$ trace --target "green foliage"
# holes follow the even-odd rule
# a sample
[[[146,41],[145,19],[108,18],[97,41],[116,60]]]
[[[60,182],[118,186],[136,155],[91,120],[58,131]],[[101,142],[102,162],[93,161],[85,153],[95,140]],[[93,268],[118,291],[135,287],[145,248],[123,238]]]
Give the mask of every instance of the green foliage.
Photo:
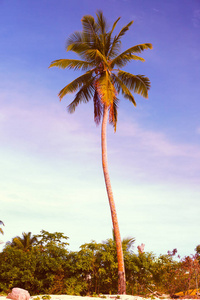
[[[34,245],[37,241],[37,239],[34,235],[32,238],[31,233],[32,232],[25,233],[24,231],[22,234],[22,238],[18,236],[14,237],[12,240],[12,242],[8,242],[7,245],[11,245],[9,246],[14,247],[20,249],[24,251],[29,251]]]
[[[196,252],[199,256],[200,254],[200,245],[197,245],[195,249]]]
[[[67,259],[68,251],[64,247],[67,243],[62,243],[60,239],[65,237],[60,233],[52,234],[42,231],[41,240],[43,237],[43,233],[45,238],[41,243],[37,242],[30,248],[20,248],[12,243],[8,243],[0,255],[0,290],[6,290],[16,286],[26,289],[32,294],[38,294],[39,292],[43,294],[48,293],[51,291],[59,292],[63,285],[61,280],[64,276],[64,271],[67,267]]]
[[[50,247],[55,246],[60,248],[64,248],[69,245],[67,242],[66,242],[62,240],[66,240],[69,238],[66,236],[63,235],[65,234],[58,232],[50,233],[44,230],[41,230],[40,234],[34,236],[37,240],[37,244],[46,247]]]
[[[89,295],[96,296],[101,294],[117,294],[118,280],[115,240],[109,239],[101,243],[97,243],[94,241],[82,245],[79,251],[75,252],[69,252],[65,247],[67,243],[63,242],[62,238],[64,237],[62,233],[50,233],[42,231],[37,243],[32,246],[29,251],[15,247],[7,243],[0,255],[0,293],[6,293],[15,286],[26,289],[33,295],[43,294],[47,297],[51,294],[84,295]],[[196,288],[199,281],[200,273],[199,254],[188,256],[181,259],[176,255],[175,251],[157,257],[152,253],[133,253],[131,246],[134,242],[133,237],[122,240],[125,261],[125,265],[127,280],[127,293],[131,295],[147,295],[151,291],[157,291],[161,293],[174,294],[181,291],[187,296],[190,292]],[[41,300],[38,296],[33,300]],[[100,298],[106,298],[101,295]],[[44,300],[49,298],[41,298]]]
[[[127,278],[127,292],[131,294],[136,294],[145,295],[149,292],[148,289],[153,283],[153,273],[154,267],[155,257],[153,253],[140,253],[136,255],[137,254],[131,253],[126,253],[125,258],[125,262]]]

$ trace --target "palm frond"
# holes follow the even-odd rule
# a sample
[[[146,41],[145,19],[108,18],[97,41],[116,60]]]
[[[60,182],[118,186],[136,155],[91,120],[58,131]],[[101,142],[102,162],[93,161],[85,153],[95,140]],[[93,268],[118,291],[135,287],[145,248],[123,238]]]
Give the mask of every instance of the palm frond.
[[[118,22],[121,18],[120,16],[113,24],[111,31],[109,33],[111,36]]]
[[[125,248],[126,251],[130,251],[133,246],[134,242],[135,244],[136,239],[132,237],[127,237],[123,239],[122,242],[122,247]]]
[[[99,10],[99,12],[98,10],[96,14],[97,18],[97,24],[99,27],[99,29],[102,35],[104,35],[106,32],[108,28],[107,22],[102,12],[102,11]]]
[[[20,249],[23,249],[23,241],[21,237],[18,236],[14,238],[13,241],[16,246]]]
[[[94,62],[95,60],[96,62],[96,64],[100,64],[98,63],[103,62],[108,68],[108,63],[106,57],[97,49],[89,49],[91,50],[87,50],[85,54],[90,60]]]
[[[93,65],[89,62],[80,60],[68,59],[59,59],[59,60],[52,61],[49,67],[50,68],[55,66],[64,69],[73,69],[78,70],[76,69],[83,70],[87,70],[91,68],[92,66]]]
[[[141,95],[146,98],[148,98],[148,91],[150,88],[150,82],[149,78],[143,75],[134,75],[130,73],[120,70],[118,73],[118,77],[129,89],[134,91],[136,93]]]
[[[121,29],[118,35],[114,37],[111,48],[110,47],[109,55],[108,53],[109,58],[110,58],[114,57],[119,50],[121,45],[121,38],[126,32],[127,31],[128,31],[130,26],[133,24],[133,21],[130,22],[125,26]]]
[[[115,88],[107,71],[104,71],[101,75],[97,82],[96,81],[97,89],[98,93],[101,98],[102,103],[108,106],[110,106],[112,102],[115,98],[116,96],[116,92]]]
[[[87,83],[87,81],[91,80],[93,71],[94,70],[90,71],[89,71],[77,78],[70,83],[61,90],[58,95],[59,95],[60,101],[66,94],[75,92],[80,88]]]
[[[107,44],[107,40],[108,32],[107,34],[108,27],[109,27],[107,22],[102,12],[100,11],[98,11],[97,14],[97,24],[99,28],[98,34],[100,41],[99,50],[105,55],[107,52],[107,48],[106,50]]]
[[[112,74],[113,78],[116,88],[116,89],[118,93],[121,92],[124,97],[129,100],[134,104],[135,107],[136,105],[136,103],[134,98],[128,87],[124,83],[119,77],[114,74]]]
[[[93,17],[89,15],[86,15],[82,18],[81,23],[82,21],[83,33],[84,39],[89,46],[91,48],[95,48],[100,49],[101,42],[98,33],[99,28],[98,24],[95,21]]]
[[[67,39],[66,46],[66,50],[68,51],[72,51],[80,55],[86,50],[90,47],[89,46],[87,42],[83,33],[78,31],[76,31]]]
[[[115,133],[116,131],[117,120],[118,114],[118,104],[119,100],[120,99],[116,98],[112,101],[114,102],[110,105],[109,112],[109,122],[112,126],[113,125]]]
[[[122,53],[116,57],[111,61],[110,66],[112,68],[116,67],[114,66],[120,67],[120,68],[124,66],[129,62],[132,60],[139,60],[143,62],[146,61],[143,58],[135,55],[123,53]]]
[[[97,34],[98,28],[97,23],[95,21],[94,17],[90,15],[85,15],[81,20],[83,29],[83,33],[84,33],[90,36],[92,35],[92,36]]]
[[[125,50],[122,54],[129,54],[136,53],[140,53],[145,50],[148,49],[152,49],[153,47],[151,43],[146,43],[142,44],[139,44],[129,48],[130,49]]]
[[[105,37],[105,55],[107,56],[109,52],[111,47],[112,47],[112,41],[111,43],[112,39],[112,34],[117,24],[120,19],[120,16],[113,24],[111,31],[106,34]]]
[[[95,89],[93,100],[94,104],[94,120],[97,125],[100,123],[103,112],[103,105],[101,101],[100,97],[97,91],[97,89]]]
[[[146,49],[152,49],[152,44],[147,43],[145,44],[140,44],[132,47],[126,50],[113,59],[111,65],[112,68],[116,65],[120,67],[122,67],[126,65],[126,63],[133,59],[134,60],[139,60],[144,62],[146,60],[138,56],[132,54],[135,53],[140,53]]]
[[[119,41],[124,34],[129,30],[129,28],[133,23],[133,21],[130,22],[121,29],[119,33],[116,37],[115,40],[115,42]]]
[[[67,108],[69,113],[73,113],[74,112],[76,108],[81,102],[86,103],[93,97],[94,93],[93,81],[92,78],[89,82],[89,79],[80,89],[77,93],[73,101],[69,104]]]

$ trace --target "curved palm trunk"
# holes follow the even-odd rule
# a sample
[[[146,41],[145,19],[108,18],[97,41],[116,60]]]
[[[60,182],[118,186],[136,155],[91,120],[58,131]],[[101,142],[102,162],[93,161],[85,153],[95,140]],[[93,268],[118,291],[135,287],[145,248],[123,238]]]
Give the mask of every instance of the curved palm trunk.
[[[113,226],[115,238],[117,254],[118,266],[118,294],[126,294],[126,284],[125,275],[124,262],[123,255],[122,246],[119,228],[116,210],[112,191],[110,179],[108,171],[107,156],[107,151],[106,132],[108,116],[108,107],[104,104],[104,108],[102,124],[101,138],[102,154],[102,162],[103,170],[108,198],[110,207]]]

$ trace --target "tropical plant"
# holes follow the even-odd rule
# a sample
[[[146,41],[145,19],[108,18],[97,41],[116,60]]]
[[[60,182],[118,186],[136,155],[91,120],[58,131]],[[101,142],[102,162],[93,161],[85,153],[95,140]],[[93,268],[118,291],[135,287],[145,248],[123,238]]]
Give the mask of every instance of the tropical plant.
[[[124,251],[128,251],[126,252],[132,251],[133,246],[135,242],[135,238],[129,237],[125,237],[127,238],[123,238],[122,243],[123,252]]]
[[[21,245],[23,243],[17,243],[18,239],[13,238],[11,242],[6,244],[6,246],[0,254],[0,291],[2,290],[6,292],[11,288],[15,286],[29,290],[30,294],[34,294],[67,293],[66,288],[71,266],[70,265],[70,258],[68,255],[68,250],[65,249],[65,243],[60,240],[64,237],[62,233],[57,232],[52,234],[46,231],[42,230],[40,235],[38,235],[42,241],[40,245],[36,240],[36,236],[32,236],[35,240],[31,247],[25,247]]]
[[[197,245],[195,249],[195,250],[198,256],[199,254],[200,256],[200,245]]]
[[[3,234],[4,234],[2,227],[1,229],[0,227],[0,233]],[[3,225],[4,226],[3,220],[2,222],[0,219],[0,225]]]
[[[75,32],[67,39],[67,51],[74,51],[80,58],[80,60],[74,59],[61,59],[53,61],[49,67],[59,67],[65,69],[70,69],[86,71],[85,73],[68,84],[59,92],[60,101],[66,94],[77,92],[73,100],[68,106],[69,113],[73,113],[78,105],[82,102],[86,103],[93,98],[94,106],[94,120],[98,125],[102,119],[101,137],[102,153],[102,164],[105,181],[111,213],[115,237],[117,251],[118,269],[118,294],[126,294],[126,287],[124,263],[121,239],[116,211],[110,179],[108,171],[107,156],[107,148],[106,135],[107,121],[114,126],[114,130],[116,130],[117,118],[117,113],[119,101],[118,95],[120,93],[136,107],[136,103],[131,91],[141,95],[148,99],[148,91],[150,87],[150,82],[148,78],[143,75],[135,75],[118,69],[123,67],[132,60],[137,60],[144,61],[144,59],[136,55],[146,49],[152,49],[152,45],[148,43],[136,45],[120,53],[121,39],[129,29],[133,22],[132,21],[122,28],[117,35],[113,36],[113,32],[120,18],[116,19],[110,31],[106,20],[101,11],[97,11],[97,17],[96,22],[92,15],[86,15],[81,19],[83,30],[80,32]]]
[[[68,245],[70,244],[65,241],[62,240],[67,240],[69,238],[62,233],[58,232],[51,233],[47,231],[43,230],[41,230],[39,235],[35,235],[35,237],[37,240],[37,244],[41,245],[42,246],[48,247],[52,246],[64,248]]]
[[[28,251],[24,251],[16,247],[10,246],[12,245],[7,244],[3,251],[0,254],[0,291],[8,292],[14,286],[25,289],[32,293],[35,289],[41,288],[40,284],[37,279],[34,275],[34,273],[37,267],[38,262],[37,261],[37,253],[33,252],[32,250]]]
[[[28,251],[36,244],[37,240],[38,239],[34,236],[31,236],[32,233],[30,232],[27,233],[23,232],[22,235],[22,237],[17,236],[13,238],[11,244],[10,242],[6,243],[8,244],[12,247],[14,247],[20,249],[24,251]]]

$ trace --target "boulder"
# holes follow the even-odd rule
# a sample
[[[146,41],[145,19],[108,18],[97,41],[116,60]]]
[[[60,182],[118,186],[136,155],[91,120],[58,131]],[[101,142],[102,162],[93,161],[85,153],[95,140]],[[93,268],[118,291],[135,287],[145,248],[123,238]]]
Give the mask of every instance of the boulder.
[[[9,293],[7,297],[8,299],[17,300],[28,300],[30,299],[30,295],[28,291],[20,288],[13,288],[11,293]]]

